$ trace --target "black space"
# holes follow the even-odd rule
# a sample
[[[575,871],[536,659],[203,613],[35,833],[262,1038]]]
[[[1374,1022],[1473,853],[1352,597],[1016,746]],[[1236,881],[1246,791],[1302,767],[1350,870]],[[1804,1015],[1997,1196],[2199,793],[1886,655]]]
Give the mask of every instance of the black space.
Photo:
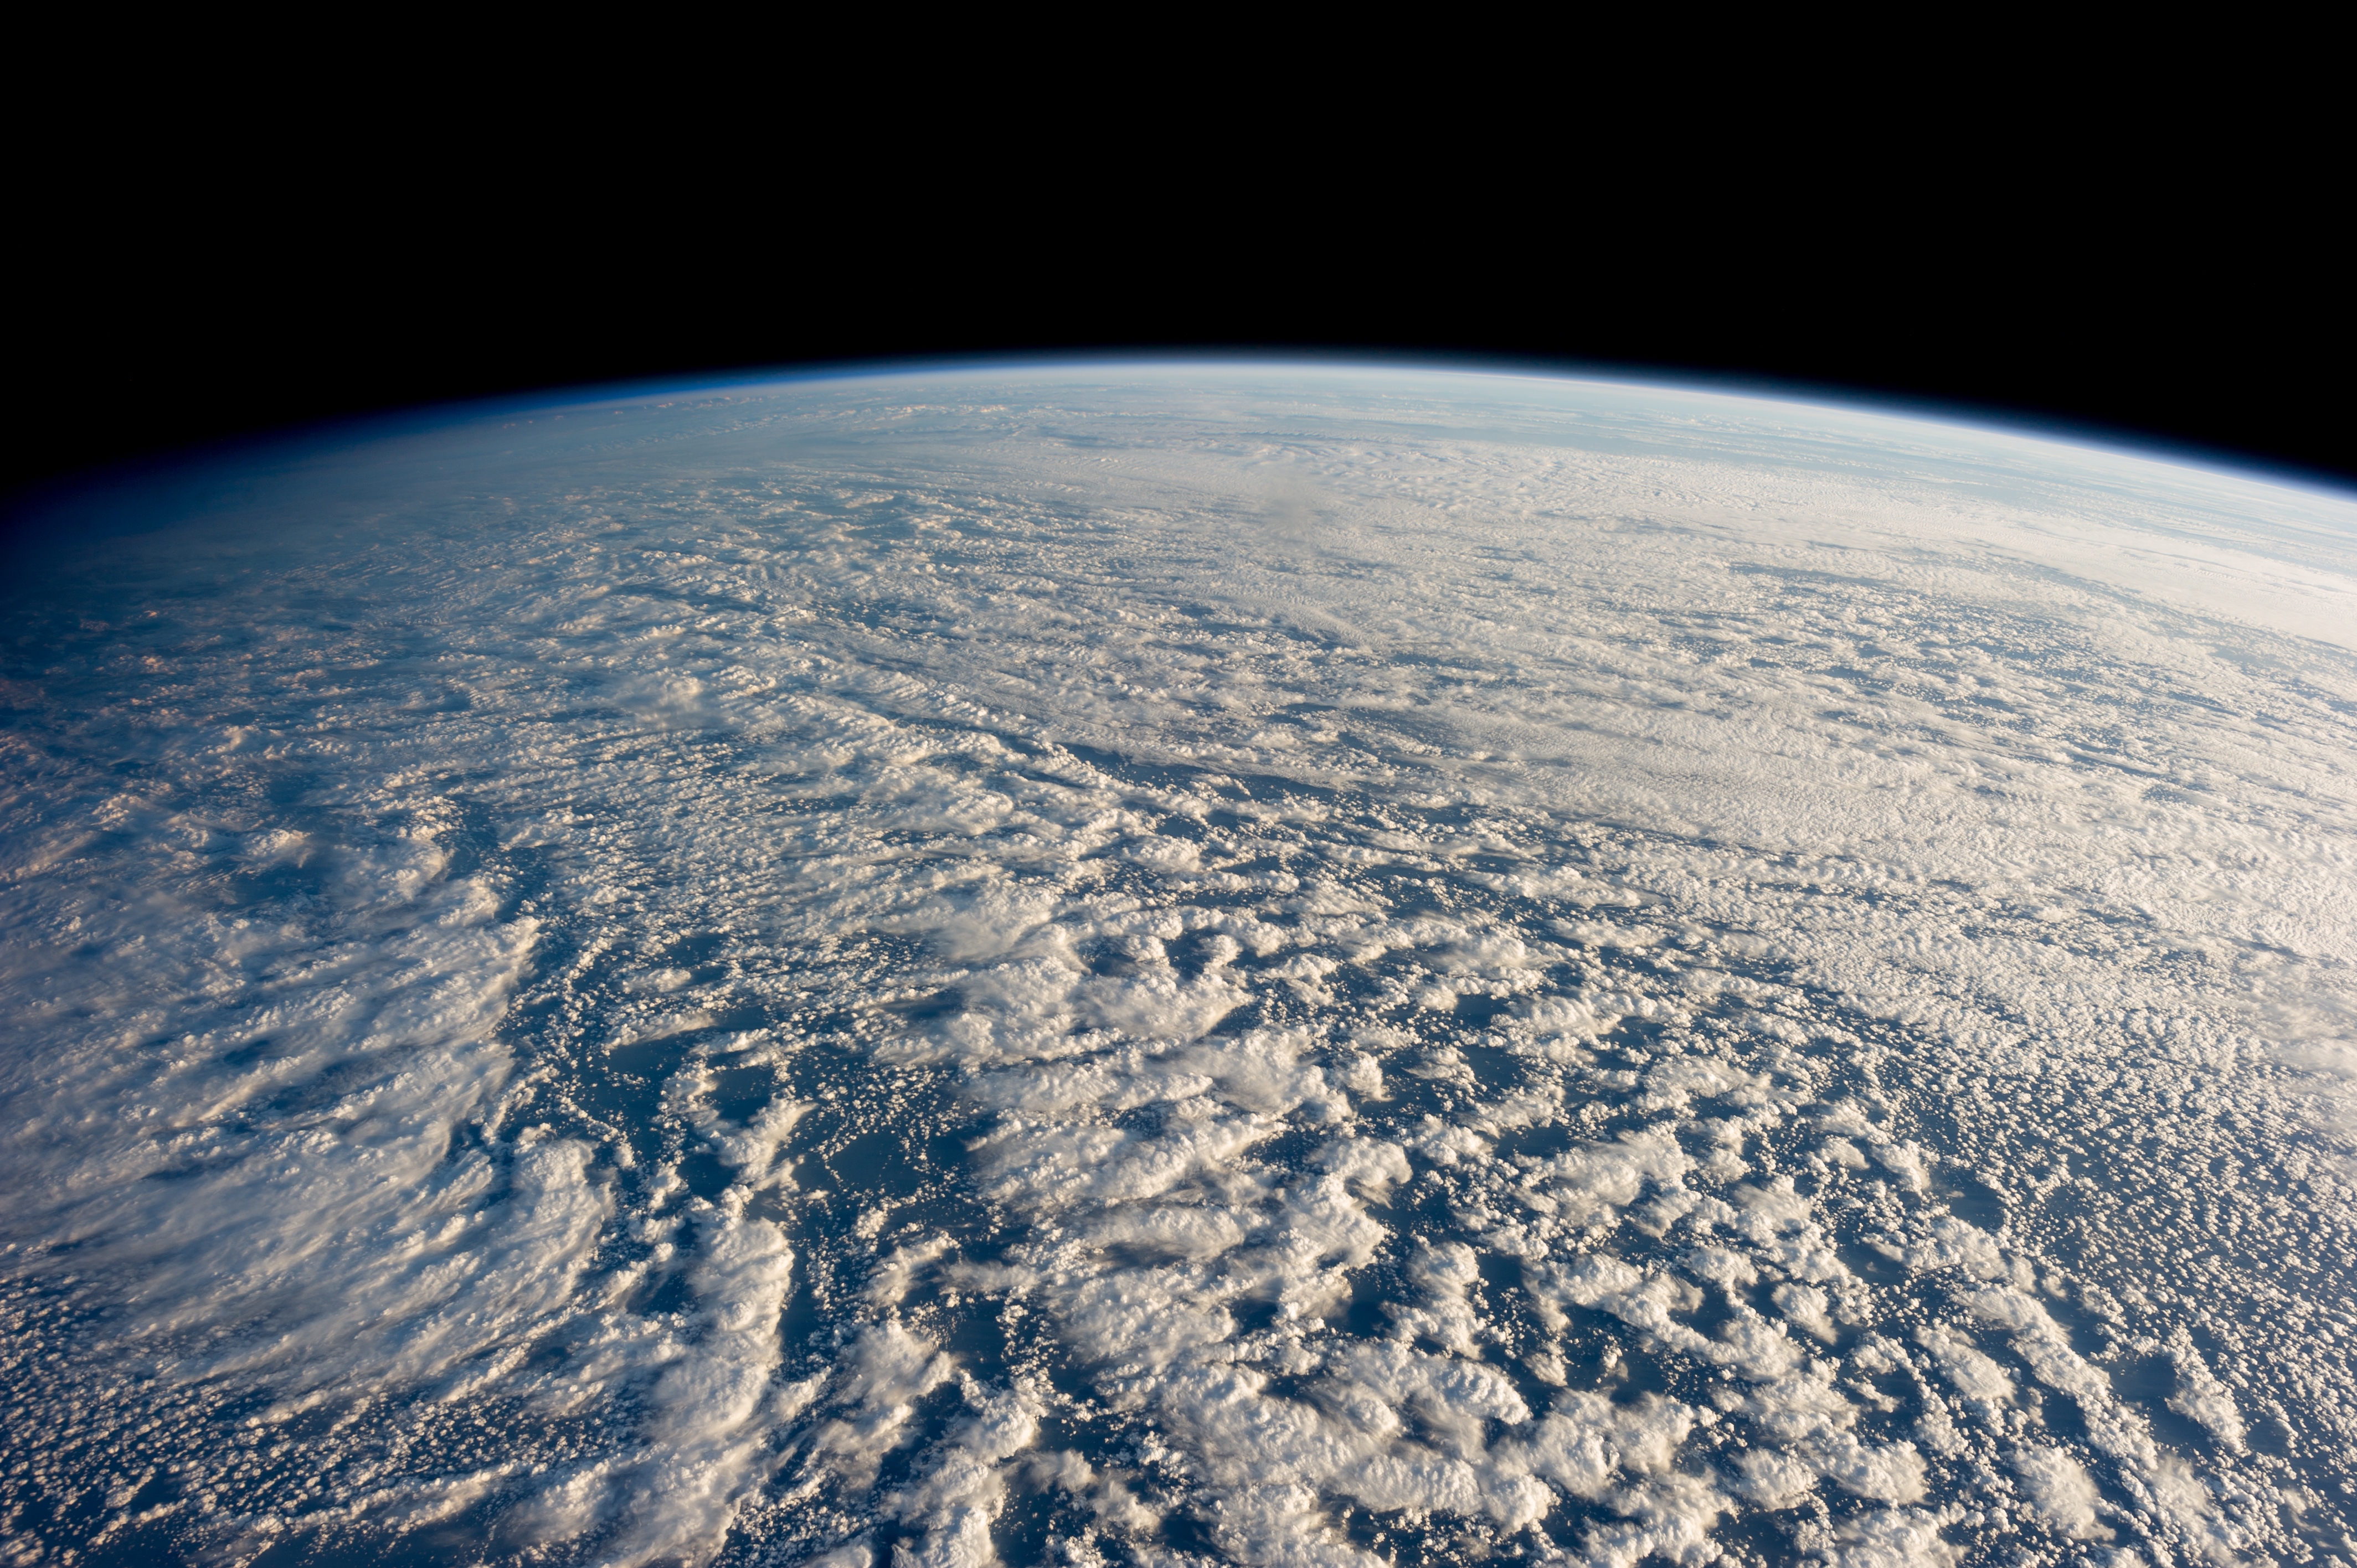
[[[1031,153],[1019,139],[981,162],[937,146],[920,163],[783,152],[689,176],[660,146],[592,159],[578,148],[307,147],[302,127],[259,120],[179,150],[159,143],[124,166],[56,165],[27,198],[10,342],[16,414],[0,487],[25,499],[81,470],[287,425],[435,402],[600,382],[880,360],[1120,351],[1299,351],[1700,379],[1745,390],[1881,399],[2357,485],[2348,364],[2357,339],[2334,204],[2188,129],[2176,143],[2020,156],[1953,142],[1875,160],[1872,125],[1713,169],[1619,146],[1620,177],[1522,163],[1475,175],[1462,147],[1417,152],[1405,136],[1298,171],[1300,145],[1230,144],[1214,168],[1122,146],[1145,165],[1110,179],[1104,149]]]

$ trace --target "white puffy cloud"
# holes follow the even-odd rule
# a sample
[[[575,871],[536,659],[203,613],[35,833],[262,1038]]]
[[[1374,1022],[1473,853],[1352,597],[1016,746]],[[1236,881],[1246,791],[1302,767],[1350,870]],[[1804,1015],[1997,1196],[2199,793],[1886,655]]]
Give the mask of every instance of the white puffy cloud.
[[[237,524],[159,536],[139,567],[45,585],[8,672],[4,851],[6,1348],[23,1380],[2,1475],[13,1551],[200,1549],[444,1530],[540,1560],[990,1563],[1022,1496],[1071,1562],[1155,1552],[1178,1524],[1237,1562],[1372,1562],[1406,1541],[1704,1563],[1725,1520],[1761,1513],[1811,1561],[1941,1563],[2028,1521],[2083,1542],[2121,1526],[2179,1560],[2286,1557],[2349,1475],[2352,880],[2357,518],[2345,499],[1991,434],[1682,393],[1473,378],[1197,370],[852,382],[602,405],[512,428],[458,424],[249,488]],[[2252,1455],[2259,1411],[2293,1435],[2280,1466]]]

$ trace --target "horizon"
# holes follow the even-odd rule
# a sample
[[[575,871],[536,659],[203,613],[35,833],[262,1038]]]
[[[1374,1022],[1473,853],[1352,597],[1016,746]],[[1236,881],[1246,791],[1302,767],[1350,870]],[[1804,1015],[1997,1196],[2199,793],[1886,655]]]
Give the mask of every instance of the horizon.
[[[22,482],[0,493],[0,529],[11,533],[60,504],[113,489],[130,489],[245,460],[283,459],[326,443],[361,445],[444,429],[478,419],[647,404],[656,400],[856,381],[1130,370],[1360,371],[1629,389],[1882,419],[2133,459],[2343,502],[2357,502],[2357,475],[2090,418],[2071,418],[1955,398],[1772,376],[1566,364],[1552,368],[1507,356],[1265,349],[1140,351],[1106,349],[979,355],[885,356],[771,367],[745,372],[691,373],[554,383],[527,391],[432,399],[267,425],[132,453]]]

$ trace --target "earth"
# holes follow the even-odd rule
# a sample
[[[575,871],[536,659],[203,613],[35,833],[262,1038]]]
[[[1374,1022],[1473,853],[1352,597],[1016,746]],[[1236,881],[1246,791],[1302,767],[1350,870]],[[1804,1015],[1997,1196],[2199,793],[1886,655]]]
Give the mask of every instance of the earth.
[[[52,1563],[2357,1563],[2357,499],[2012,433],[1666,388],[1369,367],[1174,364],[834,378],[451,411],[216,459],[83,535],[69,506],[5,585],[0,1017],[0,1562]]]

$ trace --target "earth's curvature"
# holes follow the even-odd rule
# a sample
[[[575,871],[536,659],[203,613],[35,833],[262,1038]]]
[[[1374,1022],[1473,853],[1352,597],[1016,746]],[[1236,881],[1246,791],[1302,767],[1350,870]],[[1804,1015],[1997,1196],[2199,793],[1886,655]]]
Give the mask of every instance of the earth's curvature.
[[[1360,368],[1031,369],[744,387],[440,420],[216,478],[204,505],[17,572],[6,591],[0,1551],[19,1563],[2356,1563],[2357,501],[2022,436],[1670,390]]]

